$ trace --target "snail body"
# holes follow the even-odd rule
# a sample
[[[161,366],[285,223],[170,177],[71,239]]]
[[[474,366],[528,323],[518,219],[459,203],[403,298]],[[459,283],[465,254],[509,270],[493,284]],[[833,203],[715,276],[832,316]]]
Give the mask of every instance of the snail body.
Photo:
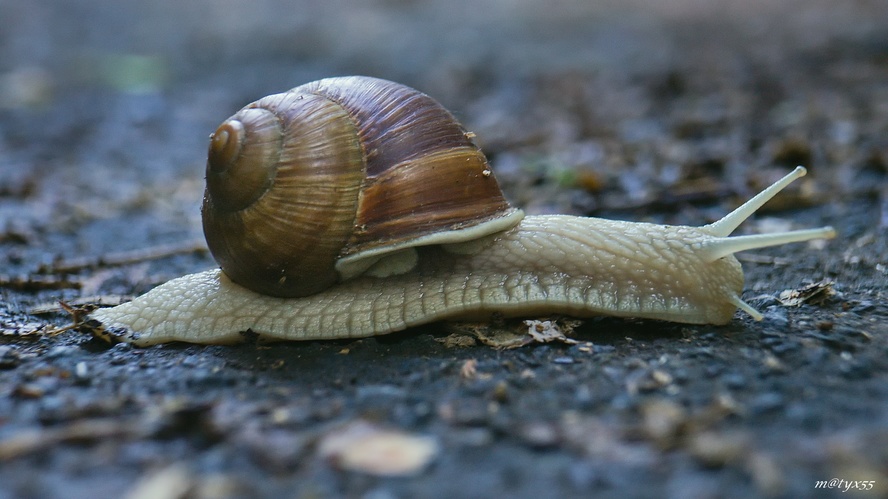
[[[203,211],[205,235],[221,269],[188,275],[165,283],[131,302],[90,313],[91,324],[141,346],[164,342],[227,343],[240,340],[245,330],[277,341],[364,337],[388,333],[439,320],[564,314],[582,317],[600,315],[647,318],[696,324],[729,322],[738,307],[759,320],[761,315],[741,299],[743,272],[733,252],[834,236],[830,227],[773,234],[729,237],[735,228],[787,185],[806,173],[801,166],[722,219],[702,227],[660,225],[561,215],[527,216],[510,206],[501,194],[485,158],[453,116],[428,96],[393,82],[361,77],[324,79],[252,103],[221,125],[211,137]],[[294,223],[292,213],[307,210],[311,215]],[[302,233],[312,236],[306,243],[295,240]],[[262,226],[257,237],[250,227],[258,222]],[[406,177],[406,191],[398,183]]]

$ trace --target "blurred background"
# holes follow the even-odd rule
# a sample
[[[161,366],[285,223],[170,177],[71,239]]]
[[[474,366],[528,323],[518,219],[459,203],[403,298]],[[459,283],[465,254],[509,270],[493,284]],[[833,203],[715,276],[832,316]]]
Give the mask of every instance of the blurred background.
[[[0,227],[11,247],[10,270],[26,273],[63,255],[86,255],[200,237],[199,209],[207,137],[217,124],[248,102],[324,76],[362,74],[395,80],[416,87],[441,101],[477,136],[510,200],[530,212],[599,213],[672,222],[689,222],[671,215],[687,203],[703,204],[698,222],[717,218],[725,209],[797,164],[807,165],[820,180],[820,193],[809,181],[791,204],[824,204],[836,193],[882,195],[888,151],[888,2],[872,0],[703,1],[699,0],[638,1],[497,0],[478,3],[464,0],[289,1],[123,1],[110,5],[99,0],[17,2],[0,0]]]

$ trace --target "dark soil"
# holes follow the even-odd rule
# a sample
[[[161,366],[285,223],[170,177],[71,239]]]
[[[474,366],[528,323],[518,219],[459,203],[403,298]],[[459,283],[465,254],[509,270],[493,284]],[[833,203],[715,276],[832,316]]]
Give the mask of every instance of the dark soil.
[[[815,0],[544,2],[291,2],[8,2],[0,0],[0,346],[0,499],[59,497],[646,497],[888,497],[888,252],[888,2]],[[728,326],[691,326],[604,318],[586,321],[574,334],[579,344],[545,344],[500,351],[484,345],[449,346],[443,324],[360,341],[212,347],[175,344],[142,349],[108,344],[73,330],[50,336],[47,330],[72,322],[56,302],[89,303],[139,294],[173,277],[214,266],[201,244],[199,210],[207,136],[219,122],[248,102],[322,76],[364,73],[403,82],[438,98],[477,134],[509,199],[530,213],[564,213],[694,225],[713,221],[799,163],[809,167],[808,175],[742,227],[748,232],[833,225],[841,235],[825,244],[795,245],[740,255],[748,276],[744,298],[766,314],[762,323],[740,314]],[[349,469],[320,451],[325,438],[358,421],[433,439],[438,448],[430,464],[403,478]],[[780,293],[818,283],[820,293],[792,307],[779,300]],[[130,252],[164,253],[171,245],[180,250],[160,259]]]

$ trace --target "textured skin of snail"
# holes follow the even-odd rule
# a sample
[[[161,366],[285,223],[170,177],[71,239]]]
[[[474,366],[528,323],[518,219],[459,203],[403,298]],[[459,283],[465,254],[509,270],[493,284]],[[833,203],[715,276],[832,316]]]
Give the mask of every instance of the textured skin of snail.
[[[739,294],[743,284],[738,262],[732,258],[718,259],[709,273],[694,271],[703,263],[691,252],[692,245],[704,242],[705,234],[691,228],[632,224],[597,219],[565,216],[527,216],[519,226],[493,238],[481,251],[470,255],[453,254],[438,248],[427,248],[418,268],[406,274],[381,278],[368,277],[351,280],[306,298],[275,298],[249,291],[214,270],[176,279],[127,304],[92,314],[104,324],[123,324],[140,333],[138,345],[178,340],[205,343],[230,342],[242,339],[238,332],[248,329],[265,337],[293,340],[360,337],[396,331],[436,320],[452,318],[485,318],[495,311],[508,316],[531,316],[550,313],[584,316],[600,314],[654,318],[693,323],[724,323],[730,320],[737,306],[727,298]],[[652,268],[650,260],[663,263]]]
[[[777,234],[730,237],[723,233],[739,221],[727,218],[705,227],[669,226],[560,215],[526,217],[518,226],[455,252],[437,247],[423,248],[418,266],[406,274],[386,277],[361,276],[305,298],[277,298],[253,292],[232,282],[219,269],[188,275],[168,282],[129,303],[93,312],[89,317],[127,341],[144,346],[163,342],[226,343],[241,341],[248,330],[270,340],[296,340],[351,338],[384,334],[443,319],[485,319],[496,313],[506,316],[534,316],[559,312],[579,317],[599,315],[647,318],[694,324],[724,324],[731,320],[738,306],[758,319],[762,317],[739,298],[744,279],[739,262],[729,253],[740,250],[834,236],[830,227]],[[731,215],[745,216],[744,207],[753,210],[767,199],[755,198]],[[786,183],[805,172],[802,168],[783,179]]]
[[[423,148],[400,154],[394,164],[406,167],[409,178],[431,161],[437,175],[427,182],[412,180],[429,197],[456,182],[459,191],[470,191],[469,204],[481,193],[493,196],[468,207],[440,200],[450,212],[440,215],[421,198],[405,198],[418,209],[389,209],[381,218],[375,212],[344,216],[358,234],[338,233],[345,246],[321,258],[337,265],[335,274],[320,274],[326,284],[302,289],[299,273],[278,257],[257,267],[274,279],[253,285],[248,274],[229,271],[227,265],[238,260],[251,260],[278,250],[275,242],[267,251],[248,246],[246,259],[233,246],[245,237],[245,207],[257,199],[271,197],[278,207],[292,204],[288,196],[262,194],[275,183],[298,184],[291,177],[304,174],[270,174],[252,171],[223,197],[210,191],[214,183],[242,167],[228,159],[230,150],[240,148],[237,157],[270,155],[263,142],[251,149],[231,139],[240,133],[240,123],[256,119],[266,128],[280,127],[252,105],[222,125],[212,137],[204,211],[204,229],[227,217],[222,226],[235,229],[206,237],[223,269],[187,275],[168,282],[126,304],[92,312],[84,323],[91,329],[142,346],[166,342],[229,343],[244,340],[244,331],[268,340],[304,340],[354,338],[384,334],[439,320],[487,320],[494,316],[525,317],[560,314],[582,317],[602,315],[656,319],[691,324],[726,324],[739,308],[759,320],[763,316],[740,298],[745,279],[733,252],[835,236],[831,227],[770,234],[729,237],[735,228],[787,185],[806,173],[801,166],[719,221],[702,227],[658,225],[562,215],[527,216],[507,205],[490,173],[486,161],[458,124],[445,124],[440,141],[413,134],[426,142]],[[374,140],[375,126],[350,115],[362,141],[368,134],[373,140],[361,142],[365,156],[375,159],[392,151],[377,145],[385,140],[397,145],[411,119],[389,99],[378,105],[395,124],[395,132],[384,132]],[[388,165],[374,165],[365,158],[362,176],[354,186],[333,193],[347,192],[347,205],[382,206],[372,197],[395,178]],[[410,219],[423,210],[433,216],[433,231],[422,225],[417,236],[400,229],[382,245],[367,235],[401,218]],[[403,91],[449,123],[452,117],[422,93],[381,80],[359,78],[345,81],[345,85],[366,84],[396,93]],[[234,189],[238,184],[261,188],[259,195]],[[284,156],[297,156],[297,146],[284,146]],[[221,214],[206,214],[215,205],[223,206]],[[293,230],[276,227],[270,231],[289,235]],[[453,176],[437,188],[435,178]],[[466,213],[477,215],[474,221],[459,220]],[[333,80],[308,85],[313,91]],[[282,93],[256,102],[286,98]],[[334,92],[338,104],[348,96]],[[269,142],[280,141],[274,129]],[[312,270],[318,263],[307,253]],[[397,192],[378,199],[399,198]],[[309,189],[324,190],[325,182]],[[310,252],[313,243],[300,250]]]

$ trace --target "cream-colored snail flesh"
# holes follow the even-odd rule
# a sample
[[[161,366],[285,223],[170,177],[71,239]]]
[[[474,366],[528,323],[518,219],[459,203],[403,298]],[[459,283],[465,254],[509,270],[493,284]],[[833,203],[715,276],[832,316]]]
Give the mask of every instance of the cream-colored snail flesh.
[[[735,228],[788,184],[806,173],[804,168],[797,169],[719,221],[702,227],[657,225],[561,215],[527,216],[507,203],[483,155],[460,124],[432,98],[402,85],[363,76],[321,80],[251,103],[221,125],[211,137],[202,215],[208,245],[222,268],[177,278],[124,305],[91,312],[87,324],[141,346],[164,342],[225,343],[239,341],[247,330],[265,339],[294,340],[350,338],[384,334],[435,321],[561,314],[583,317],[597,315],[646,318],[696,324],[729,322],[738,307],[758,320],[763,316],[740,298],[745,278],[733,252],[835,236],[832,227],[772,234],[729,237]]]

